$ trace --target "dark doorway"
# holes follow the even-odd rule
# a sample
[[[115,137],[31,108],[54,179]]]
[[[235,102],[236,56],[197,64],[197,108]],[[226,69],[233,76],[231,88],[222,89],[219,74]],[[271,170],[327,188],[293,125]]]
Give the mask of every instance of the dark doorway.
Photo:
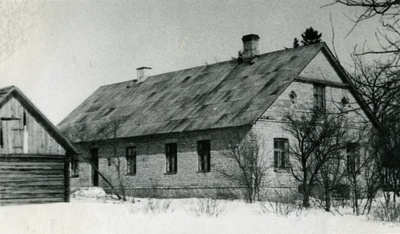
[[[98,186],[99,184],[99,175],[97,170],[99,165],[98,154],[98,148],[92,148],[91,151],[92,169],[92,185],[94,186]]]

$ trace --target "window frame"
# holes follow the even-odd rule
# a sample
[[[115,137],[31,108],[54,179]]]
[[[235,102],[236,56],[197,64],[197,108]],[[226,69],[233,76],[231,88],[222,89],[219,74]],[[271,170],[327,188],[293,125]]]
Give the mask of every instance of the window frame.
[[[199,140],[201,141],[197,141],[197,145],[198,163],[198,172],[205,173],[210,172],[211,170],[211,144],[210,140]]]
[[[286,170],[290,168],[289,157],[289,140],[286,138],[275,138],[273,139],[274,159],[274,169],[278,169],[282,170],[282,169]]]
[[[4,137],[3,133],[4,134],[3,126],[3,122],[0,118],[0,147],[1,149],[4,148]]]
[[[79,161],[75,159],[72,159],[70,162],[70,177],[74,178],[79,177]]]
[[[297,94],[293,91],[292,90],[289,94],[289,97],[291,104],[295,105],[297,102]]]
[[[360,145],[357,143],[352,142],[348,142],[346,145],[346,162],[347,170],[348,172],[353,174],[357,172],[360,168],[361,164],[359,150]]]
[[[168,143],[166,144],[165,145],[166,166],[166,174],[176,174],[178,170],[177,169],[178,166],[177,157],[178,148],[177,143]]]
[[[341,111],[346,111],[346,109],[349,105],[349,99],[347,97],[343,97],[340,102],[341,106]]]
[[[129,146],[131,147],[126,147],[126,175],[132,176],[137,174],[137,153],[136,146]]]
[[[322,84],[315,84],[313,85],[314,95],[314,108],[315,110],[324,111],[326,108],[326,86]]]

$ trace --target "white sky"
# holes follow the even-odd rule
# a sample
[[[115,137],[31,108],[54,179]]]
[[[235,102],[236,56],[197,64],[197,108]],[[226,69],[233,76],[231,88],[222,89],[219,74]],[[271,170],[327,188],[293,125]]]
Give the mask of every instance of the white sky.
[[[156,74],[228,60],[242,48],[241,36],[252,33],[260,35],[260,52],[265,53],[291,47],[294,37],[301,38],[301,33],[310,26],[323,33],[322,38],[332,50],[332,32],[330,22],[331,14],[335,29],[335,46],[339,57],[346,68],[350,68],[349,55],[355,45],[363,43],[367,37],[370,42],[374,41],[373,34],[377,27],[372,20],[359,25],[347,38],[346,36],[354,24],[344,15],[353,16],[357,11],[342,6],[320,7],[331,1],[305,0],[213,0],[179,0],[91,1],[35,1],[29,5],[29,9],[35,9],[35,13],[28,16],[10,15],[19,22],[34,21],[34,25],[23,32],[28,40],[21,46],[16,46],[16,50],[10,57],[0,62],[0,87],[15,85],[56,125],[100,86],[112,83],[135,79],[137,67],[146,66],[152,67],[151,74]],[[2,2],[1,12],[12,2]]]

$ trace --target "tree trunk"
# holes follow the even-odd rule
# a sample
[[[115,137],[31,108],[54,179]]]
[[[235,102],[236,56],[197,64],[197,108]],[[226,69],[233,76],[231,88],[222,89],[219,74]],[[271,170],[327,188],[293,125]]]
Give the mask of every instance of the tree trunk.
[[[310,198],[310,190],[306,180],[304,180],[303,183],[303,206],[307,208],[310,207],[309,196]]]
[[[124,182],[122,177],[121,174],[121,163],[119,158],[117,158],[118,164],[117,162],[116,168],[118,176],[119,185],[121,190],[122,200],[124,201],[128,200],[126,198],[125,187],[123,182]]]
[[[95,170],[96,170],[98,174],[104,181],[106,183],[110,186],[112,193],[113,193],[118,197],[116,198],[121,199],[121,196],[120,195],[115,188],[111,182],[111,181],[108,180],[99,170],[93,163],[91,160],[85,160],[85,162],[89,163],[94,169]]]
[[[96,169],[98,172],[98,173],[103,180],[111,187],[112,192],[116,195],[118,199],[121,199],[121,197],[115,188],[109,180],[100,172]]]
[[[329,191],[329,188],[325,188],[324,191],[325,189],[325,211],[328,211],[329,213],[331,206],[331,198],[330,194],[331,195]]]

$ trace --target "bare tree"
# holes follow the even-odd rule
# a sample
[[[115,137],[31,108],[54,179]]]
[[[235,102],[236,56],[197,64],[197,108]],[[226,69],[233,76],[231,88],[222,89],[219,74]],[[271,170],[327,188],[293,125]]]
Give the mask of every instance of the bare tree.
[[[374,114],[379,120],[381,124],[380,128],[375,131],[370,140],[371,148],[370,153],[380,160],[372,165],[378,170],[382,188],[386,191],[385,197],[389,198],[390,192],[394,192],[393,201],[394,206],[396,206],[396,195],[398,196],[400,192],[400,164],[399,160],[400,140],[400,81],[399,77],[400,71],[399,67],[400,63],[400,0],[334,0],[333,4],[337,3],[351,7],[362,9],[361,14],[355,15],[353,28],[364,21],[373,19],[377,19],[381,24],[382,28],[374,33],[379,44],[378,48],[369,48],[365,49],[365,45],[359,50],[354,53],[357,56],[363,55],[363,57],[368,56],[368,60],[372,58],[372,62],[367,64],[363,58],[355,57],[355,75],[353,80],[356,85],[359,92],[363,94]],[[376,187],[371,185],[371,189],[368,193],[373,194]],[[377,172],[371,172],[375,179]]]
[[[261,143],[259,136],[251,131],[244,139],[239,136],[230,136],[227,145],[227,150],[223,151],[223,156],[232,162],[233,167],[231,168],[220,171],[222,176],[240,187],[244,187],[246,191],[245,196],[247,202],[252,203],[260,199],[260,190],[266,182],[265,180],[267,171],[269,168]]]
[[[380,129],[375,130],[374,134],[371,134],[370,145],[370,154],[376,159],[380,159],[380,163],[376,162],[373,166],[377,169],[384,184],[380,185],[388,191],[394,191],[398,196],[400,191],[400,161],[399,159],[400,145],[400,87],[399,71],[396,63],[396,59],[392,58],[383,62],[375,61],[371,64],[366,62],[363,58],[355,56],[353,59],[355,66],[355,71],[352,79],[358,91],[361,93],[374,114],[380,122]],[[376,177],[376,172],[373,172],[374,178]],[[375,188],[379,186],[371,186]]]
[[[345,5],[351,7],[362,9],[361,13],[357,15],[353,18],[353,22],[355,23],[353,28],[357,26],[361,22],[377,17],[382,26],[383,30],[378,30],[375,35],[379,43],[380,47],[379,49],[370,49],[366,50],[363,47],[360,54],[380,54],[393,55],[397,57],[400,50],[400,43],[398,39],[400,35],[399,27],[400,7],[400,1],[396,0],[333,0],[333,4],[337,3]]]
[[[91,147],[86,143],[80,143],[83,142],[88,142],[93,143],[97,142],[101,144],[105,140],[106,140],[111,149],[111,154],[107,158],[109,165],[113,167],[117,175],[117,185],[113,181],[111,173],[104,173],[100,170],[96,164],[94,164],[92,158],[87,157],[82,154],[77,155],[79,161],[82,161],[91,165],[92,167],[99,175],[108,186],[110,186],[112,193],[116,195],[118,199],[126,200],[126,191],[124,182],[124,178],[122,174],[123,170],[121,159],[118,155],[118,142],[116,138],[118,137],[118,132],[120,129],[123,121],[122,119],[118,119],[105,123],[101,124],[96,127],[97,130],[95,132],[91,127],[86,124],[79,124],[72,127],[67,127],[62,131],[64,135],[76,144],[82,147],[87,148],[84,146]]]
[[[124,168],[121,159],[118,154],[119,143],[118,139],[118,134],[121,129],[122,124],[124,121],[123,117],[118,119],[112,119],[99,127],[98,134],[102,140],[107,140],[107,145],[111,147],[111,154],[107,158],[109,166],[113,166],[115,174],[116,172],[118,186],[121,193],[122,201],[126,201],[125,177],[123,176]],[[110,180],[112,182],[112,175]]]
[[[325,196],[326,200],[325,209],[330,210],[330,196],[332,192],[343,177],[341,168],[343,164],[342,161],[341,152],[343,149],[343,143],[347,141],[346,127],[343,123],[343,117],[339,114],[332,114],[321,111],[314,111],[312,112],[299,114],[287,113],[285,116],[286,122],[283,129],[291,135],[294,141],[289,147],[290,163],[291,172],[295,179],[300,182],[303,194],[303,207],[310,207],[309,199],[311,195],[313,186],[322,183],[325,190]]]

